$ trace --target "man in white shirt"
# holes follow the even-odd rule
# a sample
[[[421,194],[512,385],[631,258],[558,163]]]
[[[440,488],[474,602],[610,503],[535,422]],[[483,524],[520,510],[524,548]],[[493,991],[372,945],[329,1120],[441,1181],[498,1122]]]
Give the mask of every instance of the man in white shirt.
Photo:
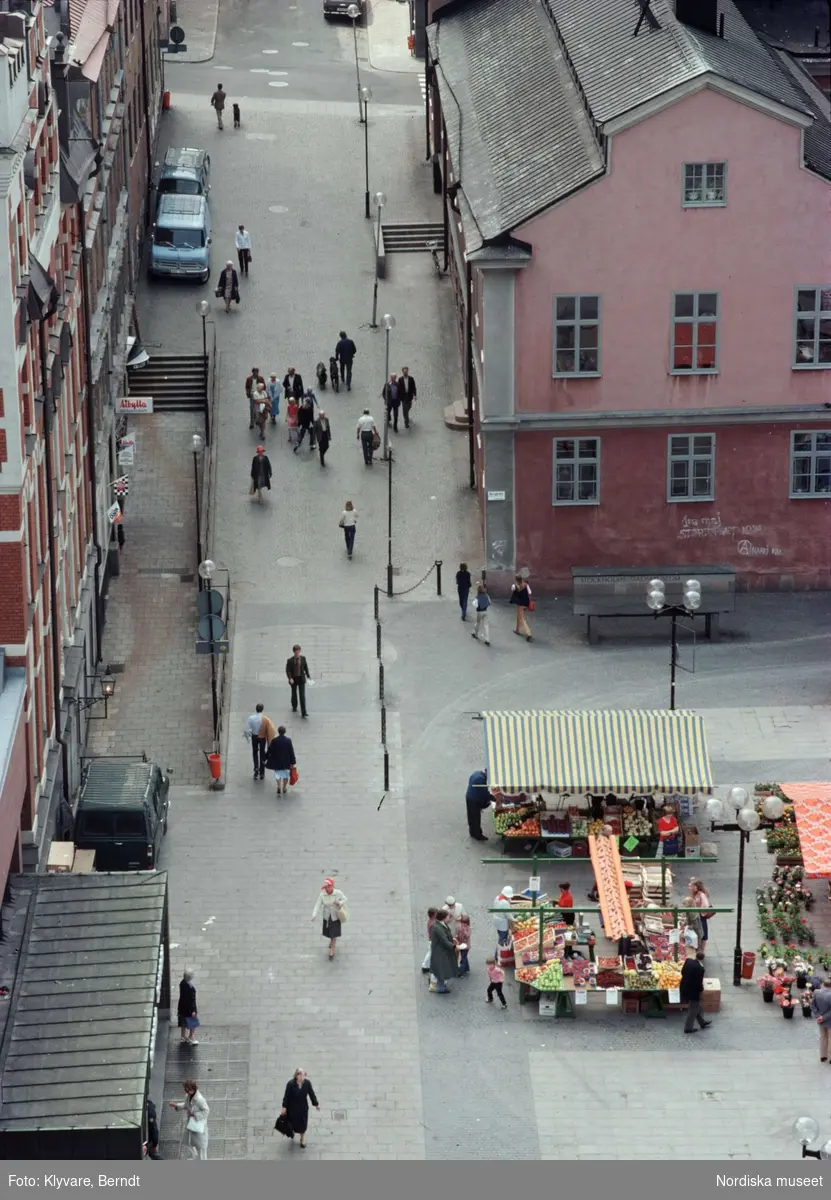
[[[269,744],[276,736],[276,731],[273,724],[264,712],[264,704],[258,703],[254,713],[249,716],[244,727],[243,736],[252,743],[252,748],[254,767],[253,777],[255,781],[264,779],[266,754]]]
[[[512,910],[511,901],[515,891],[507,884],[496,898],[492,907],[506,910],[505,913],[499,912],[492,913],[493,921],[498,933],[498,945],[507,945],[510,940],[510,933],[513,926],[513,921],[506,913]]]
[[[235,235],[235,242],[238,254],[240,273],[242,275],[248,276],[251,259],[251,251],[252,247],[251,236],[245,228],[243,224],[240,224]]]
[[[373,441],[377,431],[375,422],[369,410],[365,408],[357,423],[356,436],[361,442],[365,464],[372,466],[373,456]]]

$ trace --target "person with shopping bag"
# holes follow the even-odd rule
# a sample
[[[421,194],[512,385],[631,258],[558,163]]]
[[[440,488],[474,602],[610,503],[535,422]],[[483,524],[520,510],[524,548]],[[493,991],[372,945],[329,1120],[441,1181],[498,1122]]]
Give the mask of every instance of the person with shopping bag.
[[[207,1160],[208,1136],[208,1126],[207,1122],[210,1111],[208,1104],[198,1089],[198,1084],[192,1080],[185,1080],[183,1085],[187,1100],[170,1102],[170,1108],[180,1111],[184,1110],[187,1116],[186,1125],[183,1135],[187,1133],[187,1138],[193,1157],[203,1161]]]
[[[341,936],[342,926],[348,919],[347,899],[343,892],[336,888],[332,877],[326,877],[314,907],[311,919],[313,923],[321,913],[323,917],[322,930],[322,936],[329,939],[329,959],[333,960],[335,956],[336,942]]]
[[[309,1101],[319,1113],[320,1105],[312,1085],[303,1068],[297,1068],[292,1078],[286,1086],[283,1099],[283,1106],[275,1128],[279,1126],[281,1120],[287,1123],[292,1141],[295,1132],[301,1136],[299,1144],[302,1149],[306,1149],[306,1134],[308,1126],[308,1117]]]
[[[296,757],[291,739],[287,736],[285,727],[281,725],[277,731],[277,735],[269,744],[265,761],[266,768],[274,771],[278,796],[286,794],[290,782],[296,782],[297,777],[296,766]]]

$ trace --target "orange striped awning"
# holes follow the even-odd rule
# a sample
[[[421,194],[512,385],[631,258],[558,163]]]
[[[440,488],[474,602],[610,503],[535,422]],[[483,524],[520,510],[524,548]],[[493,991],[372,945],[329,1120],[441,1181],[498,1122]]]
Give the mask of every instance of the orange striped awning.
[[[805,875],[809,878],[831,878],[831,783],[787,783],[780,785],[782,792],[793,803]]]

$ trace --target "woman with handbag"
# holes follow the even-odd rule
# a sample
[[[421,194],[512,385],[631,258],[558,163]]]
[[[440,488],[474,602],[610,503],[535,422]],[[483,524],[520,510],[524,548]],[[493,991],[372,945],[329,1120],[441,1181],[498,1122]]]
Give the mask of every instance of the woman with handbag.
[[[292,1132],[300,1135],[300,1148],[306,1148],[306,1134],[308,1126],[308,1113],[309,1101],[319,1111],[320,1106],[312,1085],[303,1068],[298,1068],[286,1086],[283,1099],[283,1105],[280,1116],[286,1121]]]
[[[344,533],[347,555],[348,559],[352,559],[356,531],[357,513],[351,500],[347,500],[339,522],[339,527],[343,529]]]
[[[278,796],[286,794],[291,777],[293,768],[296,772],[296,758],[291,739],[286,734],[286,728],[282,725],[278,727],[277,735],[268,746],[265,763],[268,769],[274,770]]]
[[[699,880],[693,879],[690,882],[690,893],[698,912],[701,928],[699,948],[702,952],[706,952],[706,945],[708,938],[708,922],[715,914],[711,908],[711,901],[703,883]]]
[[[220,274],[215,294],[219,298],[224,300],[226,313],[231,312],[231,302],[240,303],[239,285],[237,273],[233,266],[232,260],[228,260],[224,269]]]
[[[193,983],[193,973],[186,968],[180,983],[177,1011],[178,1023],[181,1032],[181,1043],[188,1045],[199,1045],[194,1036],[194,1032],[200,1025],[197,1013],[196,994],[196,989]]]
[[[511,586],[510,603],[516,606],[516,615],[515,634],[522,636],[530,643],[533,639],[526,618],[526,614],[535,608],[527,578],[523,578],[520,574],[515,574],[515,581]]]
[[[342,925],[348,918],[347,899],[343,892],[336,888],[332,878],[326,878],[316,901],[311,920],[315,921],[321,912],[323,917],[322,936],[329,939],[329,959],[333,961],[335,954],[336,940],[340,938]]]
[[[178,1102],[174,1101],[170,1102],[170,1108],[177,1110],[185,1110],[187,1116],[186,1131],[189,1145],[194,1153],[193,1156],[204,1162],[207,1158],[208,1136],[207,1118],[210,1112],[208,1104],[198,1089],[197,1083],[192,1080],[185,1080],[183,1086],[188,1099]]]
[[[271,489],[272,468],[263,445],[259,445],[252,461],[250,475],[251,481],[249,493],[252,497],[256,496],[257,501],[262,504],[263,500],[262,491]]]

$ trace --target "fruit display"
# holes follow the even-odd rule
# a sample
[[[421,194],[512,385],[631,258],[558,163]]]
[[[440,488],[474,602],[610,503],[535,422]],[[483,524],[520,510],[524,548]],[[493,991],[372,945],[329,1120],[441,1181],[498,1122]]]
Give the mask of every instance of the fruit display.
[[[494,815],[494,824],[495,832],[499,835],[505,834],[509,828],[515,827],[522,823],[523,817],[517,813],[513,812],[500,812]]]
[[[526,950],[538,950],[539,944],[539,931],[538,929],[532,933],[519,937],[514,934],[513,942],[515,953],[521,953]],[[543,932],[543,946],[553,946],[556,938],[556,932],[554,928],[550,926],[546,926]]]
[[[622,826],[624,834],[642,839],[649,838],[652,832],[652,826],[649,817],[643,812],[628,806],[623,810],[622,821]]]
[[[533,983],[542,972],[546,969],[544,966],[534,965],[530,966],[524,966],[516,969],[515,975],[518,982],[525,983]]]
[[[538,975],[534,982],[534,986],[537,990],[544,991],[553,991],[562,990],[564,985],[564,979],[561,960],[554,959],[544,967],[543,971]]]
[[[504,833],[504,837],[531,837],[538,838],[541,832],[539,819],[533,818],[526,818],[520,825],[507,828]]]
[[[647,990],[655,987],[654,977],[652,971],[645,972],[629,970],[624,972],[624,985],[627,990]]]
[[[519,939],[526,937],[532,934],[538,935],[539,931],[539,917],[527,919],[516,922],[513,928],[513,935],[515,943]]]
[[[681,976],[681,972],[680,965],[674,962],[667,961],[653,964],[652,973],[656,984],[659,988],[672,989],[680,988]]]
[[[600,819],[596,819],[589,822],[588,827],[588,836],[598,836],[602,834],[605,826],[605,821]]]
[[[621,965],[621,961],[620,957],[597,957],[597,966],[598,970],[615,970],[619,969]]]
[[[622,988],[624,985],[624,977],[622,971],[603,970],[598,972],[596,980],[597,987],[602,989],[613,988]]]

